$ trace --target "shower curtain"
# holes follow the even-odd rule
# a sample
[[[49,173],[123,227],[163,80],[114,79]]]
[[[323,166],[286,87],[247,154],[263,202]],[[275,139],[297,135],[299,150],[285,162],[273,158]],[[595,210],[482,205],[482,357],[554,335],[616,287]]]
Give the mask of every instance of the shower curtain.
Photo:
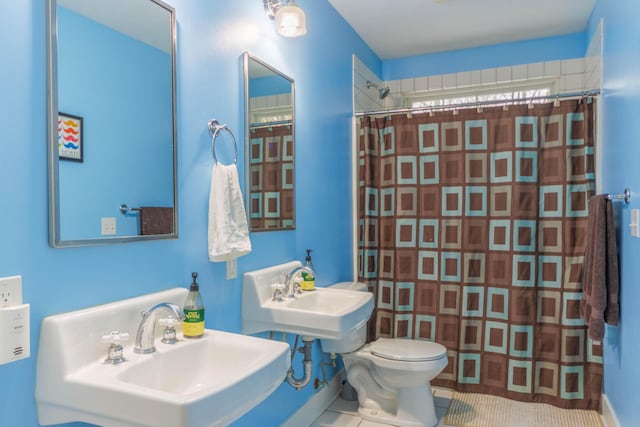
[[[251,230],[263,230],[289,228],[294,226],[294,155],[293,130],[291,125],[274,124],[270,126],[264,125],[250,130],[250,138],[249,159],[251,180],[250,178],[249,213]]]
[[[547,403],[564,408],[600,409],[603,369],[601,344],[590,341],[579,312],[589,196],[595,191],[594,155],[595,101],[590,98],[538,104],[489,107],[420,114],[399,114],[382,117],[362,117],[359,130],[358,237],[359,280],[367,284],[376,296],[376,307],[369,326],[369,338],[400,337],[437,341],[447,347],[448,367],[431,383],[465,392],[487,393],[522,401]]]

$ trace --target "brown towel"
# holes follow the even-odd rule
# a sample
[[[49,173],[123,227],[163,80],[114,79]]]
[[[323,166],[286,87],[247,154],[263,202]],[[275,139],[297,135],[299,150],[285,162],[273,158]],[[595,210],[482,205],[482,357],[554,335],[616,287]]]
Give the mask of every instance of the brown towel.
[[[140,228],[140,234],[143,235],[171,234],[173,230],[174,217],[173,216],[174,209],[169,207],[141,207],[139,212]]]
[[[604,322],[613,325],[617,325],[619,320],[619,304],[618,300],[619,280],[616,239],[613,217],[613,206],[607,195],[597,195],[589,198],[589,211],[587,233],[587,244],[585,258],[583,284],[583,296],[580,307],[581,314],[589,331],[589,335],[593,340],[600,341],[604,335]]]

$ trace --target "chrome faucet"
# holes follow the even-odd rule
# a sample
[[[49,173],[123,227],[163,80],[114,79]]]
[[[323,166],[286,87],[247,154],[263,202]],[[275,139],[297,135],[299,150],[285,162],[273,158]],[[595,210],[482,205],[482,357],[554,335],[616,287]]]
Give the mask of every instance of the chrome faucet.
[[[295,280],[295,276],[301,274],[304,272],[311,275],[315,275],[315,272],[309,268],[305,266],[298,266],[291,270],[287,275],[285,281],[285,290],[287,298],[294,298],[296,293],[300,293],[299,284]]]
[[[155,305],[150,310],[142,312],[142,319],[138,327],[136,337],[134,351],[135,353],[146,354],[151,353],[156,351],[154,342],[155,338],[155,330],[156,320],[161,312],[166,312],[178,319],[183,320],[185,317],[183,310],[175,304],[166,302]]]

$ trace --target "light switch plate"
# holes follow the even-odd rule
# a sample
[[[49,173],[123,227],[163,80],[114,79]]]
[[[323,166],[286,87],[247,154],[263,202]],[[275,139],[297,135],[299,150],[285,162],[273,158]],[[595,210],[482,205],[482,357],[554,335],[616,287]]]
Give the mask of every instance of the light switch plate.
[[[631,210],[631,222],[629,225],[632,238],[633,237],[640,238],[640,210],[636,208],[632,209]]]
[[[101,220],[101,234],[104,235],[115,235],[116,233],[116,218],[114,217],[102,217]]]

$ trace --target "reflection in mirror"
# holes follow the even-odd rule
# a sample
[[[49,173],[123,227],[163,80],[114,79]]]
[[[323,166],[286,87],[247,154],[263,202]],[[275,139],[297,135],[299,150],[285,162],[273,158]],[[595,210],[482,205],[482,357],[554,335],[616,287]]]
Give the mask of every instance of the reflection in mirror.
[[[294,80],[245,51],[243,55],[244,73],[245,105],[246,187],[246,206],[251,231],[264,231],[290,229],[295,229],[294,146]]]
[[[48,83],[50,242],[53,247],[89,245],[177,237],[175,90],[175,16],[172,8],[157,0],[48,0]]]

